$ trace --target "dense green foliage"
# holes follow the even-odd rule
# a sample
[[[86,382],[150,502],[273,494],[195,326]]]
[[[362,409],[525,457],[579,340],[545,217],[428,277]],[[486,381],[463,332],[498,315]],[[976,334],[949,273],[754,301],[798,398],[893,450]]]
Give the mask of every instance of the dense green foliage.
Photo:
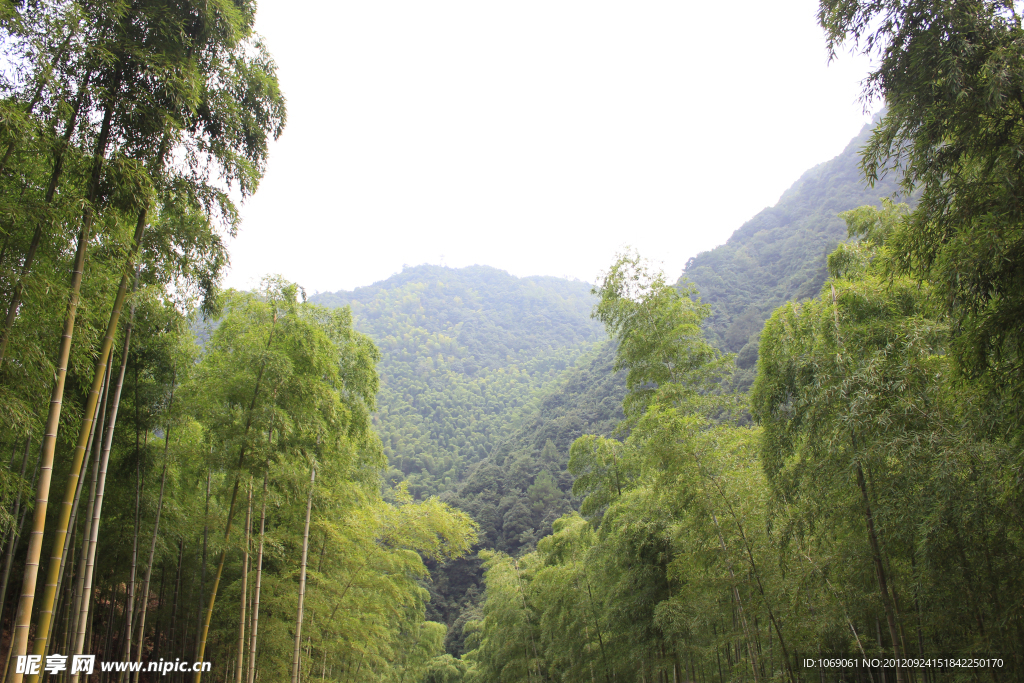
[[[216,665],[205,680],[324,680],[444,683],[839,681],[915,683],[1018,680],[1024,670],[1024,493],[1021,489],[1024,377],[1021,121],[1024,29],[1014,6],[1007,3],[822,0],[819,16],[832,54],[847,41],[877,58],[864,97],[884,96],[889,109],[838,157],[815,168],[720,247],[693,258],[675,285],[632,252],[620,256],[596,287],[554,278],[516,278],[492,268],[414,267],[370,287],[306,298],[297,285],[270,277],[253,293],[217,290],[237,212],[231,198],[254,192],[285,114],[272,60],[252,32],[255,6],[245,2],[0,4],[0,36],[8,69],[0,83],[0,411],[11,464],[0,470],[0,617],[4,680],[41,680],[11,666],[24,653],[96,653],[102,661],[207,660]],[[998,657],[999,667],[864,666],[864,658]],[[820,656],[858,662],[833,668],[804,664]],[[890,170],[914,208],[883,198],[897,188]]]
[[[434,499],[416,505],[403,491],[395,492],[391,506],[381,499],[379,473],[384,463],[379,441],[369,421],[379,383],[374,368],[378,353],[368,339],[352,330],[349,309],[329,309],[295,301],[296,287],[275,285],[258,295],[230,293],[225,305],[227,312],[213,332],[192,377],[181,389],[199,433],[221,458],[219,486],[214,485],[210,514],[218,522],[230,514],[232,485],[241,478],[254,487],[266,477],[263,496],[271,503],[264,556],[257,668],[273,679],[285,679],[291,668],[297,595],[294,589],[303,540],[303,521],[308,497],[313,509],[308,535],[310,546],[310,582],[305,588],[302,670],[366,667],[364,676],[379,675],[383,667],[418,642],[410,635],[422,630],[424,592],[417,582],[426,572],[421,556],[438,558],[462,555],[474,537],[470,521]],[[210,635],[219,651],[207,656],[214,661],[232,661],[239,627],[236,611],[220,610]],[[225,569],[224,597],[238,605],[246,556],[236,553]],[[201,494],[202,470],[192,475],[191,495]],[[316,469],[316,488],[310,492],[309,469]],[[236,535],[228,549],[246,547]],[[210,552],[224,548],[211,538]],[[210,467],[210,458],[195,464]]]
[[[489,456],[472,470],[454,496],[444,497],[471,514],[481,525],[484,546],[512,554],[535,545],[537,539],[550,533],[552,521],[568,509],[573,477],[567,470],[569,448],[575,440],[586,433],[610,434],[622,416],[621,402],[624,391],[623,377],[612,368],[614,345],[606,343],[580,361],[577,366],[566,372],[542,398],[533,414],[523,420],[518,428],[497,444]]]
[[[298,302],[296,286],[270,279],[259,293],[226,292],[220,300],[224,312],[199,348],[189,323],[152,287],[134,297],[134,328],[108,467],[93,459],[93,476],[106,477],[107,492],[96,549],[95,614],[89,623],[85,649],[105,660],[136,659],[140,634],[125,635],[130,598],[148,590],[151,603],[142,640],[142,659],[202,659],[216,663],[215,678],[238,675],[239,607],[244,590],[247,606],[244,673],[250,667],[251,613],[259,614],[253,673],[285,681],[291,672],[300,576],[306,573],[300,671],[332,672],[361,680],[414,677],[443,649],[445,626],[424,620],[426,562],[441,562],[464,555],[477,536],[471,519],[434,498],[417,503],[401,488],[382,496],[383,451],[370,422],[379,382],[374,368],[379,354],[369,339],[352,329],[350,311]],[[82,571],[67,569],[65,599],[58,604],[59,640],[50,652],[74,652],[75,623],[69,607]],[[203,656],[197,655],[210,596],[216,599]],[[91,518],[82,512],[71,547],[79,546]],[[223,532],[230,517],[234,519],[234,534]],[[303,546],[308,546],[309,565],[304,571]],[[153,579],[142,588],[144,566]],[[304,534],[307,503],[313,512]],[[145,558],[152,537],[152,563]]]
[[[554,345],[572,344],[571,325],[579,325],[591,297],[576,300],[572,315],[547,315],[547,321],[510,319],[503,311],[522,310],[506,293],[527,283],[489,269],[447,269],[423,265],[354,293],[320,294],[313,299],[328,304],[352,303],[357,325],[377,340],[390,340],[392,355],[384,342],[383,387],[378,427],[383,434],[420,434],[420,438],[385,442],[406,444],[403,457],[389,449],[393,483],[407,475],[412,490],[421,494],[444,490],[443,499],[470,514],[481,526],[480,546],[515,555],[531,550],[561,512],[579,507],[580,500],[570,496],[573,477],[567,470],[569,445],[584,433],[609,436],[622,415],[620,405],[625,393],[625,377],[613,370],[614,346],[604,346],[598,355],[586,354],[552,386],[543,385],[532,404],[528,398],[536,385],[524,386],[511,414],[493,413],[486,440],[480,438],[479,419],[464,431],[452,416],[486,412],[487,392],[463,390],[467,366],[482,386],[491,382],[486,368],[500,367],[510,348],[536,348],[542,335],[554,337]],[[865,190],[857,164],[856,150],[867,138],[867,128],[837,158],[806,173],[776,205],[737,231],[728,244],[694,258],[686,275],[701,285],[701,299],[714,302],[704,330],[713,343],[723,347],[722,324],[745,312],[740,371],[728,381],[731,386],[747,387],[754,380],[758,331],[772,308],[790,298],[818,290],[825,277],[825,254],[846,235],[836,211],[876,199],[896,186]],[[448,625],[447,650],[456,656],[462,652],[463,624],[478,617],[483,591],[483,571],[480,558],[466,558],[432,568],[430,616]],[[452,433],[463,444],[474,435],[487,455],[446,469],[442,458],[439,476],[424,476],[424,458],[409,454],[418,447],[425,454],[447,453]],[[528,281],[537,312],[554,302],[557,311],[564,311],[565,290],[575,285],[548,278]],[[448,361],[439,364],[435,347],[446,338],[456,336],[461,341]],[[388,390],[389,370],[406,393]],[[787,243],[786,249],[765,249],[777,240]],[[558,328],[543,330],[551,319],[564,321]],[[762,297],[754,315],[750,297]],[[789,273],[783,283],[771,273]],[[584,296],[585,286],[579,285],[573,295]],[[439,405],[450,408],[450,414],[433,409]],[[541,486],[529,492],[543,472]],[[453,396],[462,397],[458,411]]]
[[[872,136],[862,158],[865,175],[872,180],[893,169],[900,173],[906,188],[921,188],[920,205],[894,228],[892,273],[916,277],[933,285],[952,324],[949,350],[955,358],[957,370],[967,378],[986,381],[992,403],[989,410],[1009,417],[992,426],[1006,433],[1024,434],[1021,398],[1024,394],[1024,211],[1019,200],[1024,190],[1024,168],[1020,152],[1024,126],[1024,99],[1021,95],[1024,78],[1024,29],[1016,4],[996,1],[906,3],[893,1],[871,2],[824,0],[818,13],[832,51],[848,46],[873,56],[876,66],[865,83],[864,98],[885,98],[889,109]]]
[[[775,313],[763,335],[759,377],[752,396],[755,415],[763,425],[761,457],[773,498],[792,507],[793,535],[817,554],[861,555],[862,561],[834,569],[832,581],[877,595],[895,648],[949,652],[970,648],[1020,657],[1019,607],[1003,603],[999,596],[1020,593],[1024,579],[1017,558],[1024,530],[1021,492],[1009,475],[1016,455],[1006,442],[986,437],[983,388],[956,385],[952,358],[943,353],[949,338],[949,325],[939,317],[933,289],[912,280],[886,276],[894,253],[888,239],[905,213],[890,204],[883,213],[864,207],[849,215],[852,233],[864,238],[859,244],[841,247],[830,256],[830,292],[803,307],[786,306]],[[825,529],[843,529],[850,534],[823,535]],[[901,635],[913,627],[916,643]]]
[[[855,658],[997,655],[1004,666],[982,672],[993,680],[1015,680],[1024,659],[1020,605],[1003,597],[1020,594],[1024,575],[1018,561],[1024,540],[1022,498],[1013,476],[1014,449],[986,435],[981,386],[956,387],[951,358],[940,353],[949,332],[930,288],[888,275],[893,254],[887,240],[907,210],[889,203],[881,210],[867,206],[845,215],[855,244],[842,246],[829,257],[830,277],[818,298],[778,309],[764,330],[752,405],[761,427],[736,427],[721,418],[730,398],[710,389],[729,366],[698,333],[708,309],[681,295],[631,257],[622,257],[603,282],[598,314],[619,340],[616,365],[628,372],[624,427],[619,440],[587,435],[574,442],[569,463],[585,516],[570,512],[527,555],[486,554],[486,596],[479,620],[465,624],[468,667],[461,681],[576,680],[878,680],[878,668],[804,668],[803,658],[825,656]],[[886,670],[895,680],[960,680],[977,672],[901,666]]]
[[[104,435],[93,426],[130,284],[157,288],[165,302],[191,308],[195,295],[210,299],[226,260],[221,236],[233,230],[238,218],[233,199],[253,193],[264,169],[269,141],[282,131],[285,113],[273,62],[252,32],[254,6],[244,3],[139,2],[131,3],[21,3],[0,26],[6,68],[0,88],[4,123],[0,130],[0,214],[0,295],[4,320],[0,339],[0,414],[10,428],[4,438],[30,445],[37,434],[41,442],[34,504],[28,531],[19,598],[12,617],[11,655],[45,655],[54,637],[58,587],[66,571],[86,455],[93,441],[107,463],[116,410]],[[13,513],[2,530],[5,536],[17,532]],[[122,360],[114,404],[119,397],[126,363]],[[126,347],[132,325],[130,319],[124,333]],[[44,563],[44,541],[51,546]]]
[[[350,292],[316,295],[311,300],[328,306],[351,305],[357,328],[373,338],[382,351],[380,411],[376,422],[390,465],[389,482],[407,481],[411,493],[418,497],[454,490],[469,466],[485,457],[513,423],[530,412],[532,398],[604,336],[588,318],[592,303],[589,284],[548,277],[517,278],[497,269],[479,266],[459,269],[418,265],[379,283]]]
[[[472,467],[456,491],[443,493],[441,498],[455,507],[468,513],[479,525],[479,547],[515,555],[530,551],[540,539],[550,534],[554,520],[578,506],[579,500],[572,495],[573,476],[568,470],[568,452],[574,440],[588,432],[609,436],[622,417],[621,402],[625,392],[624,375],[613,370],[614,345],[606,342],[584,356],[543,394],[534,412],[523,419],[517,428],[496,444],[488,457]],[[446,646],[449,653],[457,655],[463,653],[464,624],[480,617],[479,607],[484,591],[482,560],[478,557],[467,557],[433,569],[428,617],[449,626]]]

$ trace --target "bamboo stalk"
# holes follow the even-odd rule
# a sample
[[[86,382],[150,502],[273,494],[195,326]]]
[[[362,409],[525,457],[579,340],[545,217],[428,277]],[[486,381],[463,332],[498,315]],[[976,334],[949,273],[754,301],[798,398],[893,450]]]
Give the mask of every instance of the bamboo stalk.
[[[56,376],[45,425],[40,460],[40,475],[37,487],[37,497],[23,577],[22,591],[14,631],[12,653],[17,656],[26,654],[40,560],[56,442],[63,400],[64,389],[85,263],[85,257],[95,215],[93,204],[99,193],[102,167],[110,135],[111,125],[123,74],[119,68],[116,73],[110,96],[106,103],[100,132],[95,145],[88,193],[73,266],[68,305],[56,365]],[[39,614],[46,626],[41,644],[38,637],[40,630],[37,625],[37,644],[44,645],[49,628],[49,611],[52,607],[52,603]],[[16,671],[8,676],[9,683],[21,683],[24,676]],[[59,533],[55,542],[63,543],[63,536]],[[84,415],[92,415],[88,403]]]
[[[313,492],[316,470],[315,465],[311,463],[310,472],[310,480],[304,529],[300,576],[300,582],[293,657],[291,683],[299,683],[300,653],[301,645],[300,641],[303,616],[308,550],[309,532]]]
[[[58,597],[58,608],[63,609],[59,601],[60,591],[63,586],[69,550],[73,555],[74,550],[72,546],[75,536],[79,503],[85,480],[79,476],[72,506],[68,529],[72,531],[65,535],[55,593]],[[100,405],[97,401],[94,417],[82,466],[82,470],[87,470],[96,430],[96,422],[95,418],[99,411]],[[104,379],[101,388],[101,395],[106,384],[107,369],[105,366],[103,375]],[[47,638],[46,648],[48,652],[52,634],[52,631]],[[71,599],[70,585],[68,585],[69,592],[65,598],[69,604]],[[69,608],[67,615],[71,613]]]
[[[258,552],[250,632],[249,657],[247,675],[247,683],[254,683],[258,622],[263,561],[266,506],[267,484],[267,472],[264,473],[263,492],[261,506],[260,539]]]
[[[240,604],[240,615],[238,644],[237,665],[235,673],[235,683],[242,683],[244,664],[246,612],[247,588],[247,581],[249,569],[249,551],[252,509],[252,488],[251,479],[248,489],[248,503],[245,526],[245,537],[243,547],[244,558],[243,563],[243,571],[241,579]]]
[[[72,612],[77,635],[78,618],[83,600],[87,599],[85,595],[85,580],[87,565],[90,559],[89,550],[91,535],[91,526],[94,513],[97,487],[98,482],[103,438],[95,439],[93,458],[93,470],[89,498],[85,518],[85,525],[76,580],[75,596]],[[112,367],[112,357],[108,359],[102,397],[97,409],[97,415],[98,425],[106,424],[106,411],[109,400],[110,382]],[[67,649],[73,651],[75,641],[73,639]]]
[[[205,594],[208,552],[209,516],[211,489],[211,473],[209,468],[207,468],[204,521],[203,532],[203,540],[201,566],[200,601]],[[194,652],[199,654],[202,636],[201,630],[197,629]],[[190,588],[190,603],[192,593]],[[203,609],[199,607],[200,613]]]
[[[881,552],[876,533],[863,471],[859,459],[856,463],[857,482],[862,494],[866,523],[875,571],[890,634],[896,663],[896,683],[903,683],[904,679],[903,669],[899,664],[904,654],[900,644],[900,638],[888,583],[882,560]],[[856,443],[854,438],[854,447]]]
[[[89,615],[89,599],[92,589],[92,582],[95,569],[95,554],[104,497],[107,470],[113,435],[127,363],[133,326],[134,310],[126,328],[119,374],[115,385],[100,458],[96,496],[91,524],[88,557],[84,582],[83,596],[79,616],[75,647],[72,654],[83,654],[86,626]],[[72,683],[76,683],[79,675],[73,674],[71,679]],[[109,655],[105,647],[104,655]]]
[[[736,523],[747,554],[749,563],[759,592],[766,607],[771,622],[776,631],[783,654],[786,670],[791,683],[796,683],[796,678],[789,661],[789,655],[780,626],[762,583],[760,573],[757,568],[751,545],[746,535],[741,518],[735,511],[718,479],[704,471],[703,465],[698,456],[694,454],[700,474],[711,481],[718,491],[730,514]]]
[[[52,390],[48,414],[43,439],[37,495],[23,576],[22,589],[13,633],[12,656],[21,656],[26,654],[28,648],[29,630],[40,561],[57,433],[59,426],[63,395],[83,271],[86,249],[92,222],[87,220],[83,225],[79,237],[72,277],[71,290],[58,357],[56,379]],[[20,683],[25,676],[16,670],[7,677],[11,683]]]
[[[138,363],[135,362],[135,371],[136,445],[135,449],[136,461],[136,485],[135,508],[131,562],[128,582],[126,586],[127,592],[125,615],[125,627],[121,647],[121,660],[126,661],[130,659],[131,645],[133,638],[133,619],[135,606],[138,553],[138,544],[141,522],[141,513],[140,509],[142,488],[141,459],[139,441],[139,426],[140,422],[138,414],[139,409],[138,392],[139,379],[138,372]],[[126,672],[121,671],[117,678],[119,682],[126,680]]]
[[[179,553],[176,571],[174,593],[170,622],[169,635],[169,651],[171,657],[176,651],[175,647],[177,622],[179,607],[179,600],[181,580],[181,571],[184,554],[184,537],[179,540]]]
[[[14,648],[13,638],[7,650],[2,671],[0,672],[3,676],[3,680],[5,680],[9,667]],[[26,505],[26,509],[22,511],[21,519],[18,525],[18,537],[21,537],[25,526],[25,522],[28,517],[29,510]],[[32,480],[30,487],[34,489],[39,476],[40,461],[38,458],[34,468]]]
[[[169,418],[167,429],[165,433],[165,446],[164,461],[161,478],[161,484],[154,524],[153,534],[148,559],[147,568],[143,584],[141,613],[139,623],[139,639],[135,658],[135,662],[141,662],[141,658],[145,633],[145,624],[149,598],[149,589],[156,549],[161,514],[164,497],[167,470],[168,466],[168,457],[171,429],[172,424]],[[175,375],[172,376],[168,413],[173,405],[175,382]],[[139,671],[135,671],[134,681],[138,683],[139,677]]]

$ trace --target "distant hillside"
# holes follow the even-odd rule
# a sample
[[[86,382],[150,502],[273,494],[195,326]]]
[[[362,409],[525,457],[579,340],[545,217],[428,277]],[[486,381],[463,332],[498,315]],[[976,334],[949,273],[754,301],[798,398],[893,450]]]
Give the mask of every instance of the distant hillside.
[[[351,305],[357,329],[371,336],[382,351],[380,407],[375,422],[391,464],[390,481],[406,480],[413,495],[425,496],[453,489],[468,466],[484,458],[530,405],[531,400],[583,354],[606,337],[600,325],[589,318],[594,301],[587,283],[552,277],[517,278],[495,268],[479,266],[458,269],[425,265],[411,268],[366,288],[314,295],[311,300],[326,306]]]
[[[625,392],[624,372],[613,372],[615,345],[609,341],[590,352],[548,388],[532,412],[521,419],[518,426],[498,442],[487,457],[469,471],[466,478],[454,493],[447,493],[442,497],[471,514],[480,523],[484,546],[516,554],[522,546],[532,547],[538,539],[550,533],[551,523],[571,507],[570,494],[573,478],[567,471],[569,449],[576,438],[585,434],[609,435],[623,416],[621,405]],[[542,501],[535,490],[539,479],[548,480],[554,487]]]
[[[615,345],[608,340],[583,357],[546,390],[534,409],[505,437],[498,442],[488,456],[470,469],[459,487],[442,495],[442,499],[470,513],[481,526],[481,546],[516,555],[532,550],[538,540],[551,533],[552,521],[579,505],[570,493],[574,477],[567,471],[569,448],[574,440],[585,433],[609,436],[622,417],[621,403],[625,392],[624,372],[613,372]],[[459,559],[443,568],[432,567],[431,600],[428,606],[428,618],[448,624],[447,651],[455,656],[462,652],[464,636],[462,628],[466,620],[479,617],[477,610],[483,594],[483,574],[478,557]]]
[[[782,196],[776,205],[765,209],[735,231],[726,243],[689,260],[680,281],[688,280],[696,286],[703,302],[712,305],[712,316],[707,325],[708,338],[723,350],[738,353],[737,365],[751,371],[756,360],[757,336],[773,310],[787,301],[810,298],[818,293],[826,278],[825,256],[846,236],[846,226],[838,213],[867,204],[877,204],[897,191],[895,178],[885,178],[872,188],[867,187],[859,167],[859,151],[870,135],[871,126],[867,125],[838,156],[807,171]]]

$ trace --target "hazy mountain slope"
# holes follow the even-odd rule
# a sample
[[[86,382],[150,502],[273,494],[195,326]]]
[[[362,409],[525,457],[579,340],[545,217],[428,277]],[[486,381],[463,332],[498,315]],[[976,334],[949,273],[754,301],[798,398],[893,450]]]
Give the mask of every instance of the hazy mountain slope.
[[[581,355],[605,337],[602,328],[589,317],[594,300],[587,283],[551,277],[517,278],[495,268],[479,266],[457,269],[427,265],[410,268],[381,282],[349,292],[321,293],[310,300],[328,306],[351,305],[357,329],[371,336],[382,352],[379,409],[375,421],[392,467],[388,476],[391,481],[406,479],[413,494],[422,497],[454,488],[468,466],[486,456],[497,442],[526,410],[539,390],[544,389]]]
[[[840,155],[805,172],[781,197],[775,206],[764,209],[734,232],[726,243],[689,260],[680,281],[690,280],[699,290],[702,301],[711,305],[713,314],[706,327],[710,340],[724,350],[739,353],[738,364],[743,368],[750,368],[756,360],[756,336],[773,310],[787,301],[805,299],[817,294],[826,277],[825,260],[827,255],[846,235],[845,222],[836,214],[866,204],[879,204],[880,198],[892,195],[897,189],[894,178],[885,178],[872,188],[867,187],[859,167],[859,151],[869,136],[872,127],[868,124],[849,144]]]

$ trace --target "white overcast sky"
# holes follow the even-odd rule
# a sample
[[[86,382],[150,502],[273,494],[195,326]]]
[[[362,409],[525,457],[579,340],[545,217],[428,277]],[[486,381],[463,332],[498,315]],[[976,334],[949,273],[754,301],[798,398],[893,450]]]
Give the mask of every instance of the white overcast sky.
[[[676,277],[688,258],[725,241],[733,230],[776,199],[805,169],[835,156],[869,119],[857,97],[868,63],[845,53],[829,66],[814,0],[737,0],[723,4],[683,0],[317,0],[303,3],[261,0],[256,24],[279,64],[279,78],[288,101],[288,126],[272,147],[269,168],[257,194],[244,205],[240,236],[231,242],[232,268],[226,284],[249,288],[265,273],[279,273],[315,292],[349,289],[384,279],[407,264],[491,265],[521,276],[539,274],[573,277],[592,282],[624,245],[633,245]]]

